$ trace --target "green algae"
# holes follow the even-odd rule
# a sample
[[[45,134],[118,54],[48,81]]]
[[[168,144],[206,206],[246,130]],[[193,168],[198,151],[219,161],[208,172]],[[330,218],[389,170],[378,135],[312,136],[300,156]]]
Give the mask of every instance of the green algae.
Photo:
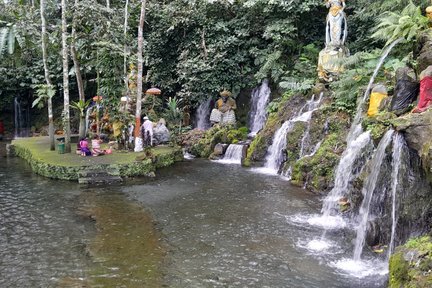
[[[162,235],[156,228],[150,214],[137,204],[126,200],[122,194],[99,194],[87,191],[81,198],[81,216],[89,217],[95,220],[96,234],[87,247],[87,253],[92,263],[87,279],[89,287],[162,287],[162,266],[166,253],[166,249],[161,242]]]
[[[390,257],[389,276],[389,287],[394,288],[405,287],[409,288],[413,287],[432,287],[432,237],[427,235],[420,237],[411,239],[405,244],[397,248],[395,253]]]
[[[158,146],[151,149],[152,157],[146,158],[144,151],[139,153],[114,151],[114,153],[97,157],[82,157],[74,153],[58,154],[57,151],[49,151],[49,141],[48,137],[35,137],[15,140],[12,143],[15,155],[22,158],[28,162],[34,172],[40,175],[54,179],[73,180],[77,180],[79,172],[89,168],[105,170],[114,170],[119,171],[119,176],[124,177],[143,176],[155,171],[156,168],[165,167],[183,159],[182,153],[179,147]],[[138,162],[137,158],[142,160]]]

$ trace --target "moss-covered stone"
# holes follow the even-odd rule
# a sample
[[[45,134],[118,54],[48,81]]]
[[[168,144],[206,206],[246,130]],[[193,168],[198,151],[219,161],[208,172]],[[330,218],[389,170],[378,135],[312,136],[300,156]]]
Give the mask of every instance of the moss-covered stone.
[[[275,133],[281,126],[284,122],[291,118],[298,113],[299,109],[305,104],[310,95],[306,95],[302,93],[292,95],[288,93],[282,97],[277,100],[280,102],[273,102],[277,104],[277,108],[275,112],[270,113],[265,124],[263,128],[257,135],[252,142],[248,150],[247,155],[246,161],[249,162],[258,161],[262,161],[266,154],[268,147],[272,144],[272,139]]]
[[[371,117],[365,117],[362,123],[363,128],[365,131],[369,131],[371,132],[371,136],[375,143],[377,144],[379,141],[388,130],[391,125],[392,120],[398,117],[394,114],[390,112],[381,112],[376,115],[377,116]]]
[[[389,267],[389,287],[393,288],[408,287],[432,287],[432,238],[429,236],[422,236],[422,237],[411,239],[404,245],[397,248],[396,253],[391,256]]]
[[[404,259],[403,254],[400,252],[391,256],[389,263],[389,287],[393,288],[397,288],[404,287],[404,283],[408,282],[409,280],[408,270],[409,268],[409,263]]]
[[[302,158],[294,163],[292,171],[292,180],[293,184],[303,185],[303,183],[307,182],[307,188],[312,191],[319,192],[328,190],[331,186],[334,180],[334,170],[340,158],[340,151],[344,144],[341,142],[340,135],[336,133],[331,134],[326,136],[319,148],[313,156]]]
[[[119,171],[119,176],[124,177],[145,176],[159,168],[171,165],[175,162],[183,159],[182,150],[178,147],[171,147],[163,146],[152,148],[152,157],[145,157],[144,152],[140,153],[128,153],[114,152],[113,154],[96,157],[82,157],[73,153],[59,154],[55,151],[49,151],[48,137],[38,137],[36,138],[31,138],[15,140],[12,142],[15,155],[22,158],[28,162],[34,172],[38,174],[49,178],[67,180],[78,180],[79,173],[89,168],[102,170],[115,171]],[[137,157],[143,160],[138,162]]]
[[[210,157],[216,144],[221,143],[230,144],[234,144],[244,140],[247,138],[247,128],[243,127],[236,129],[233,127],[227,126],[223,126],[215,125],[204,133],[199,139],[195,139],[195,143],[189,143],[187,150],[194,155],[199,157],[206,158]]]

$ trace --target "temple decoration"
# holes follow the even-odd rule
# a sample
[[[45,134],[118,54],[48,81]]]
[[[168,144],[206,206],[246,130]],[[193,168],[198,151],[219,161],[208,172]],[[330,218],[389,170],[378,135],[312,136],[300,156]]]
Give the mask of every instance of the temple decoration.
[[[231,98],[231,92],[225,90],[220,93],[221,98],[217,99],[216,106],[212,111],[210,117],[210,121],[214,126],[214,124],[229,125],[234,125],[236,121],[235,114],[234,110],[237,108],[235,100]]]
[[[325,47],[319,54],[318,67],[317,69],[320,80],[327,82],[333,81],[343,71],[343,67],[339,60],[349,55],[349,51],[345,44],[347,36],[347,24],[346,15],[344,11],[346,5],[344,0],[326,0],[326,6],[329,10],[326,21],[326,38]]]

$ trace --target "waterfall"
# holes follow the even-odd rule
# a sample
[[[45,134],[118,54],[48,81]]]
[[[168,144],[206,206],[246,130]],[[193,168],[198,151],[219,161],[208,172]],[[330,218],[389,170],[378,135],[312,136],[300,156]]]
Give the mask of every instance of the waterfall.
[[[210,116],[210,111],[211,98],[208,98],[206,101],[201,103],[198,108],[196,112],[196,128],[200,129],[201,130],[207,130],[210,126],[209,118]]]
[[[370,132],[366,131],[358,136],[356,140],[349,143],[347,148],[342,155],[341,159],[336,169],[335,178],[335,183],[333,188],[324,200],[322,212],[325,216],[330,216],[334,210],[338,210],[338,200],[347,192],[350,182],[353,177],[354,172],[353,171],[354,162],[359,156],[367,145],[371,143],[371,139]]]
[[[396,45],[404,39],[400,38],[391,43],[384,51],[377,65],[365,91],[363,97],[358,104],[355,117],[352,124],[347,138],[347,142],[349,143],[355,140],[362,132],[361,122],[363,115],[363,110],[362,112],[363,105],[369,96],[370,92],[371,92],[374,81],[379,71],[385,60],[391,51],[394,47]]]
[[[361,124],[363,113],[362,109],[365,102],[369,96],[371,90],[375,79],[382,65],[390,52],[402,39],[400,38],[391,43],[385,50],[380,59],[376,67],[363,96],[357,106],[356,114],[347,137],[347,148],[342,155],[341,159],[336,170],[335,179],[335,184],[332,190],[324,200],[322,212],[325,216],[329,216],[333,209],[337,208],[337,202],[348,190],[348,186],[353,176],[353,166],[356,160],[361,154],[363,150],[370,141],[370,132],[363,132]]]
[[[370,206],[373,193],[375,189],[381,166],[385,153],[386,148],[390,144],[394,130],[388,130],[381,140],[372,158],[371,163],[371,168],[370,173],[365,181],[362,189],[362,193],[364,197],[360,209],[359,214],[360,222],[357,227],[357,236],[355,241],[354,256],[354,260],[356,261],[360,260],[364,245],[365,241],[367,226],[369,217]]]
[[[223,159],[216,161],[218,162],[228,164],[241,164],[241,162],[243,154],[244,145],[234,144],[230,144],[227,149],[226,151]]]
[[[91,107],[89,107],[86,109],[85,122],[85,131],[84,135],[88,135],[87,134],[89,130],[89,123],[90,125],[89,118],[91,110]]]
[[[304,122],[309,123],[311,119],[313,113],[318,107],[321,101],[323,93],[322,92],[318,100],[314,100],[315,96],[313,95],[309,101],[305,104],[296,116],[285,122],[283,124],[276,132],[273,138],[272,144],[269,148],[267,153],[265,165],[264,166],[266,171],[268,171],[272,174],[277,174],[282,163],[284,159],[283,151],[286,147],[287,143],[287,134],[293,129],[295,122]],[[289,175],[285,174],[283,175],[289,178]]]
[[[23,110],[21,102],[18,99],[18,97],[14,97],[14,114],[15,138],[20,137],[27,137],[29,136],[29,132],[30,130],[28,126],[29,124],[29,117],[30,119],[28,108],[27,110]]]
[[[398,179],[401,163],[401,159],[403,148],[405,144],[404,138],[401,134],[397,133],[393,136],[392,166],[391,181],[392,203],[392,223],[390,243],[388,249],[388,259],[393,251],[394,247],[396,227],[397,225],[397,215],[396,196],[397,188],[399,183]]]
[[[252,91],[251,98],[251,108],[249,116],[250,136],[254,136],[261,130],[264,125],[267,118],[266,105],[267,107],[270,97],[271,91],[268,84],[269,84],[267,79],[265,79],[260,86],[256,88]]]

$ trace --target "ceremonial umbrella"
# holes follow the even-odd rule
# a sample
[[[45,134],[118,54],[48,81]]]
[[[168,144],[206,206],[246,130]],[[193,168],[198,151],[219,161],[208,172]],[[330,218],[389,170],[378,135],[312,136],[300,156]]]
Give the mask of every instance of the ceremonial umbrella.
[[[147,90],[146,90],[145,94],[158,95],[162,94],[161,93],[161,90],[157,88],[153,87],[154,88],[151,88]]]

